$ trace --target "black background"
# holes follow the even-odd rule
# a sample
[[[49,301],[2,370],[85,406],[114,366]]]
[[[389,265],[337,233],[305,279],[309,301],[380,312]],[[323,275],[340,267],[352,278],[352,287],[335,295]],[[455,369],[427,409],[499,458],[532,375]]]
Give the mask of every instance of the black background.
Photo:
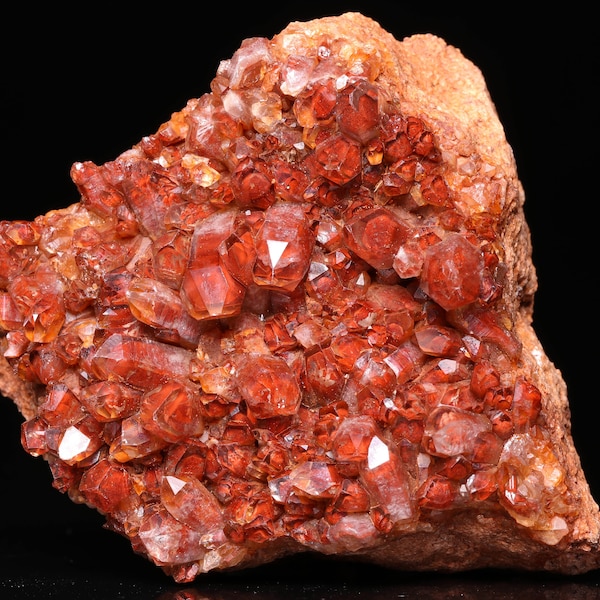
[[[98,164],[112,159],[156,129],[191,98],[207,92],[220,60],[230,57],[246,36],[272,37],[293,20],[302,20],[360,10],[399,38],[416,33],[433,32],[457,47],[482,70],[514,153],[527,198],[525,208],[532,235],[539,284],[533,324],[549,356],[562,372],[569,390],[574,439],[595,498],[600,499],[600,476],[597,423],[599,338],[597,281],[597,207],[600,197],[596,150],[599,136],[597,94],[599,59],[592,11],[576,1],[523,14],[524,7],[504,4],[475,8],[456,2],[441,8],[429,3],[335,2],[269,4],[249,1],[237,6],[199,1],[155,5],[123,2],[75,4],[70,7],[15,5],[2,16],[1,138],[2,164],[0,179],[1,219],[28,219],[79,200],[68,173],[73,161],[90,160]],[[0,490],[3,500],[0,522],[0,597],[4,599],[58,597],[175,599],[181,590],[143,559],[133,556],[126,541],[101,529],[101,517],[54,491],[45,461],[26,456],[19,442],[20,416],[10,402],[0,398]],[[547,598],[567,591],[571,597],[591,598],[600,593],[593,575],[573,579],[489,573],[455,577],[392,574],[368,567],[329,564],[323,575],[308,557],[226,577],[209,577],[188,589],[189,598],[272,598],[435,597],[439,590],[447,590],[445,597],[518,597]]]

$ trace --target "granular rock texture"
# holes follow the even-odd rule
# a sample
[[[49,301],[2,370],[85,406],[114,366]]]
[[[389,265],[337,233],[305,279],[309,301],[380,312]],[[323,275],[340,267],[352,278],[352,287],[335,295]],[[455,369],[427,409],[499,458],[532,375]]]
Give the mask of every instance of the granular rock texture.
[[[24,417],[21,440],[27,453],[47,459],[57,489],[105,514],[107,526],[130,539],[132,546],[181,583],[208,571],[247,567],[300,551],[315,551],[404,569],[449,571],[493,566],[578,574],[599,567],[599,515],[572,442],[565,384],[541,347],[531,325],[536,279],[522,206],[524,199],[511,151],[480,72],[454,48],[433,35],[416,35],[399,42],[364,15],[354,13],[291,25],[273,39],[247,38],[231,59],[222,61],[206,95],[191,101],[155,132],[107,164],[75,163],[71,174],[81,201],[33,220],[0,222],[0,311],[2,392],[16,402]]]

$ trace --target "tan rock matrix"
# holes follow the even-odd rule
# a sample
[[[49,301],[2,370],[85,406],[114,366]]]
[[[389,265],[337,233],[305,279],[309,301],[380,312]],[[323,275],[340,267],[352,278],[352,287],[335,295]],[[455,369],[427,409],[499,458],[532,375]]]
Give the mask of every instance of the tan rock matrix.
[[[70,171],[81,201],[27,221],[0,221],[0,390],[20,407],[24,450],[48,462],[57,489],[104,514],[107,525],[178,582],[187,582],[208,571],[250,567],[305,550],[375,563],[398,569],[453,571],[487,566],[579,574],[599,567],[599,516],[571,437],[568,400],[562,376],[547,357],[531,325],[536,276],[516,165],[481,72],[457,50],[433,35],[415,35],[399,41],[360,13],[293,23],[272,39],[247,38],[231,59],[222,61],[206,95],[192,100],[151,135],[106,164],[75,163]]]

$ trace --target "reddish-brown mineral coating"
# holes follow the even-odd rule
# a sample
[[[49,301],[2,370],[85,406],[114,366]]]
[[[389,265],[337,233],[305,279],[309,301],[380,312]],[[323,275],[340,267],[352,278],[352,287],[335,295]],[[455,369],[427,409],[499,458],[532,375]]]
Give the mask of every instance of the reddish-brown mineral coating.
[[[579,472],[561,410],[562,381],[544,381],[539,370],[551,369],[528,326],[535,281],[512,159],[478,74],[458,53],[433,36],[417,36],[398,44],[364,16],[347,15],[289,27],[273,39],[247,39],[231,59],[222,62],[207,94],[195,100],[133,148],[107,164],[76,163],[71,170],[82,201],[27,222],[0,222],[0,328],[4,333],[2,353],[28,393],[2,388],[21,403],[23,448],[48,460],[58,489],[104,513],[109,527],[128,537],[135,548],[179,581],[190,581],[202,572],[254,564],[303,549],[360,557],[421,569],[511,565],[504,540],[497,542],[497,562],[489,544],[502,528],[517,539],[514,551],[531,555],[524,567],[573,572],[597,567],[598,520],[581,516],[582,506],[596,508],[584,487],[571,484]],[[428,54],[445,53],[470,75],[466,82],[440,79],[450,107],[461,86],[480,88],[466,117],[449,117],[444,106],[425,110],[427,85],[410,83]],[[465,532],[478,522],[472,560],[445,550],[425,565],[398,549]],[[576,546],[587,558],[560,562]],[[475,114],[481,130],[466,134]]]

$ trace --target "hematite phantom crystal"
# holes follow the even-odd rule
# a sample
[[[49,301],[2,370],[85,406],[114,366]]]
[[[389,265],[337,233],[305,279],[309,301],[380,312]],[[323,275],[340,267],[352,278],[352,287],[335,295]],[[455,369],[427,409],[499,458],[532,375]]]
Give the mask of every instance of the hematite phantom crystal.
[[[208,94],[191,101],[155,132],[107,164],[76,163],[71,171],[81,202],[26,222],[0,222],[0,331],[2,335],[2,389],[23,412],[22,442],[26,451],[49,461],[57,488],[104,514],[108,525],[178,582],[186,582],[207,571],[251,566],[305,550],[365,560],[401,569],[438,570],[508,567],[576,574],[600,567],[600,518],[570,436],[565,385],[541,347],[530,324],[536,281],[522,206],[524,198],[510,150],[479,71],[456,50],[430,34],[398,41],[359,13],[292,24],[272,39],[247,39],[231,59],[221,62]]]

